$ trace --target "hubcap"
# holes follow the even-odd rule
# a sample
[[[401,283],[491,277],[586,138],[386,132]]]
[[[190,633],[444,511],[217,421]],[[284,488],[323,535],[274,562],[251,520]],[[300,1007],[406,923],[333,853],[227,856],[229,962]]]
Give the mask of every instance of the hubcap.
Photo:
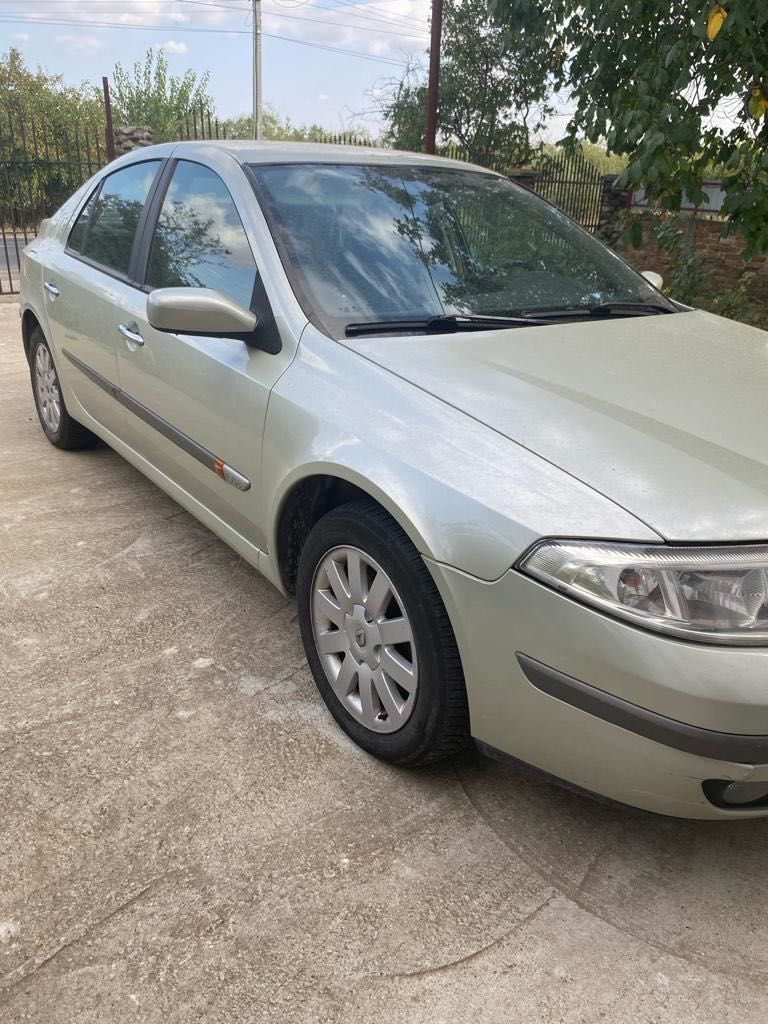
[[[35,384],[40,414],[47,428],[54,434],[58,431],[61,420],[61,400],[57,375],[49,351],[45,345],[41,344],[36,348],[35,365]]]
[[[326,553],[316,570],[312,588],[312,622],[315,644],[328,680],[336,695],[348,712],[369,730],[381,733],[394,732],[406,723],[413,711],[418,683],[416,650],[411,626],[405,607],[390,578],[375,560],[357,548],[337,547]]]

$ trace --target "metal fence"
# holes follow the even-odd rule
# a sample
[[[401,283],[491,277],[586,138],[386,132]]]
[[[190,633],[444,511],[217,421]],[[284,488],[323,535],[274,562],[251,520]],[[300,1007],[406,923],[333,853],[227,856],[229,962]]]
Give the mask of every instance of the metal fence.
[[[221,123],[210,110],[201,105],[188,112],[183,121],[179,124],[174,141],[209,140],[227,139],[226,125]]]
[[[108,161],[104,122],[85,125],[43,125],[22,109],[0,110],[0,295],[18,292],[21,249],[36,235],[41,220],[50,214],[89,177]],[[579,153],[556,152],[540,156],[529,171],[514,172],[515,153],[469,151],[454,145],[442,147],[441,155],[486,166],[520,180],[562,209],[589,230],[595,231],[599,225],[602,195],[602,175]],[[189,113],[174,135],[179,140],[224,139],[228,137],[227,127],[201,106]],[[318,135],[317,142],[365,147],[376,145],[369,137],[353,132],[337,132]]]
[[[74,191],[107,160],[103,126],[95,124],[70,126],[42,124],[22,109],[10,107],[0,112],[0,294],[17,291],[21,249],[36,235],[41,220],[52,213]]]
[[[557,206],[584,227],[594,233],[600,225],[603,191],[603,177],[600,171],[586,160],[580,150],[572,152],[564,151],[544,154],[540,159],[538,172],[532,186],[537,193]]]

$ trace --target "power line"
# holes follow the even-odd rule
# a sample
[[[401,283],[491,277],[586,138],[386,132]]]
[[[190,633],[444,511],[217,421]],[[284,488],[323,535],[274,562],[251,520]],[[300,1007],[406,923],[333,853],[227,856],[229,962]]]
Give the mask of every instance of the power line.
[[[313,24],[328,25],[351,29],[364,33],[375,33],[393,35],[403,38],[428,38],[427,32],[415,33],[394,28],[372,27],[345,22],[313,18],[302,15],[285,14],[270,10],[266,10],[263,17],[274,17],[286,20],[304,21]],[[245,14],[250,13],[248,7],[235,7],[206,0],[176,0],[178,2],[227,10]],[[120,26],[137,28],[145,27],[149,30],[155,28],[166,30],[164,26],[148,24],[144,26],[132,26],[122,22]],[[98,23],[87,20],[77,20],[73,19],[71,23],[94,25],[98,27]],[[29,19],[28,24],[46,24],[41,18]],[[99,3],[110,2],[125,4],[125,0],[94,0]],[[338,8],[323,7],[323,10],[334,11]],[[61,0],[47,0],[47,2],[59,4]],[[23,17],[22,12],[9,12],[9,14],[18,14]],[[138,0],[138,2],[154,2],[154,0]],[[183,28],[177,23],[173,28]],[[351,17],[360,17],[351,12]],[[8,15],[0,15],[1,19]],[[305,4],[311,0],[304,0]]]
[[[348,12],[350,16],[365,20],[388,22],[395,25],[401,24],[410,27],[421,27],[425,22],[408,16],[385,13],[370,4],[352,2],[352,0],[336,0],[337,6],[342,4],[356,10]],[[232,3],[220,2],[216,0],[170,0],[171,3],[225,10],[236,12],[249,13],[250,7],[247,0],[241,0],[242,5],[236,0]],[[127,0],[77,0],[77,4],[117,4],[125,9]],[[288,9],[293,9],[310,4],[314,0],[304,0],[291,4],[273,0],[276,5]],[[60,7],[62,0],[35,0],[35,7],[47,6]],[[131,5],[146,4],[155,4],[158,0],[130,0]],[[340,6],[331,7],[315,4],[313,5],[329,11],[339,13]],[[18,3],[18,0],[0,0],[0,5]],[[355,13],[361,9],[369,13]],[[146,11],[147,17],[155,12]]]
[[[368,17],[374,18],[407,24],[424,24],[422,20],[405,15],[401,15],[384,11],[372,4],[360,3],[355,0],[336,0],[337,4],[342,4],[349,7],[357,8],[361,8],[368,12]]]
[[[275,17],[285,19],[301,21],[328,26],[335,26],[349,28],[368,33],[377,32],[381,34],[386,34],[399,36],[402,38],[428,38],[428,33],[425,31],[419,34],[415,34],[411,32],[394,29],[389,29],[374,27],[360,26],[346,22],[330,21],[327,19],[315,19],[301,15],[294,15],[280,14],[268,10],[264,12],[264,16]]]
[[[30,26],[42,25],[51,26],[106,28],[145,31],[208,33],[234,35],[252,35],[251,30],[241,29],[205,28],[178,25],[132,25],[123,23],[74,20],[33,19],[15,18],[0,14],[0,23],[25,25]],[[402,67],[406,66],[404,62],[398,60],[310,41],[264,32],[263,36],[286,42],[342,54],[376,62]]]
[[[352,17],[364,23],[366,27],[383,31],[382,26],[389,26],[394,29],[399,29],[402,34],[407,35],[407,30],[421,28],[424,36],[428,35],[427,26],[416,22],[412,24],[408,23],[402,23],[389,19],[381,18],[375,15],[358,14],[354,11],[317,2],[317,0],[312,0],[312,10],[322,10],[341,15],[347,18]]]

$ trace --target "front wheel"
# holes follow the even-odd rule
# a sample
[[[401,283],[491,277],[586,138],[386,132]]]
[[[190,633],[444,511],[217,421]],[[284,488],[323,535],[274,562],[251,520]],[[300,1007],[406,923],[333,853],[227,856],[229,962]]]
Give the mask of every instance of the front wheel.
[[[314,526],[301,553],[298,577],[298,611],[305,651],[318,689],[337,722],[356,743],[376,757],[402,765],[424,765],[459,751],[470,741],[466,693],[458,650],[445,608],[421,556],[398,525],[373,501],[359,501],[335,508]]]

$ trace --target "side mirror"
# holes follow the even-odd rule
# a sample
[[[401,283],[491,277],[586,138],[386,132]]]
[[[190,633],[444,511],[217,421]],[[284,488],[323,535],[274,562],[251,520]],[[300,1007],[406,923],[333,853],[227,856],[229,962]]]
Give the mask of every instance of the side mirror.
[[[662,276],[656,272],[650,270],[642,271],[642,276],[652,285],[661,292],[663,286],[664,280]]]
[[[162,331],[200,335],[236,336],[253,333],[258,323],[256,315],[221,293],[212,289],[188,287],[154,289],[147,298],[147,317],[151,326]]]

